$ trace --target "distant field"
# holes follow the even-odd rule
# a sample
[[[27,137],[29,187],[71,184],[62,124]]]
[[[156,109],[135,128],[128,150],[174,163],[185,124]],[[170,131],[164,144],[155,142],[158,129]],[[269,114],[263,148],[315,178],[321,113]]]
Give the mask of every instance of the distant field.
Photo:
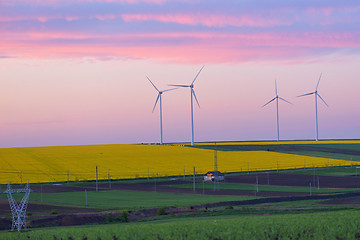
[[[27,148],[14,148],[0,149],[0,183],[5,184],[9,181],[13,183],[19,183],[28,180],[32,183],[49,182],[64,182],[68,180],[72,181],[95,180],[95,170],[97,165],[99,179],[108,179],[109,175],[113,179],[122,179],[155,177],[159,176],[173,176],[192,175],[194,166],[197,174],[202,174],[214,168],[214,151],[210,149],[164,145],[122,145],[100,145],[45,147]],[[330,155],[325,157],[305,156],[300,152],[295,154],[272,151],[261,149],[231,150],[221,149],[218,153],[218,169],[223,172],[239,172],[289,169],[311,167],[343,166],[350,165],[350,161],[334,159]],[[333,144],[337,145],[358,143],[360,141],[326,141],[327,144]],[[286,143],[291,146],[294,142],[281,142],[282,144]],[[240,143],[247,146],[254,143]],[[264,142],[266,149],[270,142]],[[226,143],[220,147],[227,147]],[[322,141],[318,146],[323,146]],[[312,140],[308,143],[313,145]],[[280,144],[276,142],[271,145]],[[296,145],[300,143],[296,141]]]
[[[296,141],[242,141],[236,142],[232,141],[216,142],[217,145],[279,145],[288,144],[292,145],[303,144],[314,144],[318,145],[327,144],[360,144],[360,140],[321,140],[317,141],[309,140],[300,140]],[[195,143],[195,146],[208,145],[213,145],[216,143],[214,142],[201,142],[199,143]],[[178,143],[176,144],[181,144],[190,145],[190,143]]]
[[[344,167],[340,168],[319,168],[315,170],[316,175],[333,176],[360,176],[360,167],[351,167],[353,168],[347,167]],[[293,174],[312,175],[314,174],[314,170],[310,168],[311,169],[302,169],[287,171],[284,172],[286,173]]]
[[[208,149],[216,149],[220,151],[267,151],[283,153],[295,154],[307,156],[323,157],[328,158],[332,158],[346,160],[360,161],[360,144],[356,141],[345,141],[342,143],[334,143],[334,141],[324,141],[320,143],[312,142],[305,144],[303,142],[299,142],[295,144],[291,144],[288,142],[278,142],[277,144],[271,143],[267,144],[263,143],[255,144],[254,143],[248,144],[243,143],[243,144],[230,143],[222,144],[203,144],[194,146],[195,148]]]

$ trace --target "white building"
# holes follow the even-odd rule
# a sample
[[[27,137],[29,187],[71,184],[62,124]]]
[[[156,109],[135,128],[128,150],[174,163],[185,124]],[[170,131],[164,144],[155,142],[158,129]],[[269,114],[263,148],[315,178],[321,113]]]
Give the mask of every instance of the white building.
[[[224,174],[218,171],[210,171],[205,174],[204,175],[204,181],[224,181]]]

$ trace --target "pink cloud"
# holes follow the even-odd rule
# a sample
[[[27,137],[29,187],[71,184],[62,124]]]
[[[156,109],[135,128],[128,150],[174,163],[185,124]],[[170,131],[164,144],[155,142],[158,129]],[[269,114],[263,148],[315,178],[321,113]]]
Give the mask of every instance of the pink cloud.
[[[338,12],[343,13],[352,13],[360,11],[360,7],[359,6],[347,7],[346,6],[342,7],[334,7],[326,6],[323,6],[319,7],[311,7],[306,9],[306,12],[311,15],[315,15],[316,16],[320,14],[324,16],[328,17],[334,13]]]
[[[1,5],[7,5],[9,6],[14,5],[20,3],[32,4],[41,5],[52,5],[58,3],[65,4],[82,3],[98,2],[101,3],[127,3],[131,4],[140,3],[147,3],[160,4],[171,1],[172,0],[15,0],[17,1],[9,0],[3,0],[2,2],[1,0]]]
[[[198,14],[123,14],[122,16],[123,20],[127,22],[136,21],[155,21],[168,23],[170,22],[182,24],[193,25],[203,25],[209,27],[214,27],[235,26],[239,27],[244,26],[248,26],[261,27],[283,25],[289,25],[292,23],[290,21],[286,20],[263,18],[257,16],[243,15],[239,16],[223,15],[213,15],[200,13]]]
[[[7,22],[26,21],[37,21],[43,23],[44,23],[50,20],[60,19],[64,19],[68,21],[72,21],[77,20],[81,18],[80,16],[55,16],[57,15],[49,16],[45,15],[42,15],[38,16],[0,16],[0,22]]]
[[[64,18],[68,21],[72,21],[80,19],[80,17],[78,16],[67,16]]]
[[[51,32],[47,33],[41,32],[29,32],[20,34],[3,33],[0,43],[0,50],[2,54],[27,58],[76,58],[91,57],[103,59],[115,57],[124,58],[158,59],[162,61],[199,63],[204,62],[233,62],[250,61],[260,59],[267,60],[296,59],[300,57],[315,55],[328,49],[359,48],[360,44],[357,37],[358,33],[304,33],[290,33],[286,34],[272,33],[244,34],[209,32],[187,33],[176,32],[168,33],[96,35],[81,33]],[[179,40],[182,44],[173,44],[171,40]],[[61,41],[57,42],[59,38],[68,40],[66,44]],[[93,40],[87,43],[88,38]]]
[[[118,16],[116,15],[112,15],[108,14],[110,15],[96,15],[93,17],[101,21],[110,20],[116,19]]]

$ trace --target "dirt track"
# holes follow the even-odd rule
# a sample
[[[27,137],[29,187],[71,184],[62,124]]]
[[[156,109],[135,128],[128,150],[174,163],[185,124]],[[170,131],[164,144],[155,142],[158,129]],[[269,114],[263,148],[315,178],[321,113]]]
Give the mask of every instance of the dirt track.
[[[66,207],[62,206],[56,206],[47,204],[47,205],[39,203],[40,204],[32,203],[28,205],[27,213],[40,213],[48,215],[51,211],[55,211],[61,214],[62,213],[68,213],[66,214],[73,213],[83,213],[94,212],[98,212],[102,211],[101,209],[83,208]],[[9,204],[7,201],[1,201],[0,204],[0,216],[10,216],[11,212]]]

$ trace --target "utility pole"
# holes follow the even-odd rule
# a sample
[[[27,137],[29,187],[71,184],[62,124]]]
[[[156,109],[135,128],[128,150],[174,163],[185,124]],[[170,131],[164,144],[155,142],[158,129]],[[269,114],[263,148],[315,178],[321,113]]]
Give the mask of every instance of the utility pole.
[[[214,156],[214,174],[215,172],[214,181],[214,191],[216,191],[216,186],[218,178],[218,174],[217,159],[217,150],[216,143],[215,141]]]
[[[205,181],[203,179],[203,187],[202,191],[203,189],[202,193],[204,196],[204,183]]]
[[[157,180],[158,174],[156,174],[154,185],[154,189],[155,193],[157,190],[157,186],[156,183],[157,185]]]
[[[111,182],[110,169],[108,169],[108,179],[109,185],[109,189],[111,189]]]
[[[214,171],[218,171],[217,160],[217,149],[216,142],[215,142],[214,157]]]
[[[96,165],[96,192],[98,192],[98,168]]]
[[[313,165],[313,180],[314,188],[316,185],[316,179],[315,172],[315,168]]]
[[[193,188],[194,194],[196,191],[195,178],[195,167],[193,167]]]
[[[89,206],[88,205],[87,192],[86,188],[85,190],[85,207]]]

